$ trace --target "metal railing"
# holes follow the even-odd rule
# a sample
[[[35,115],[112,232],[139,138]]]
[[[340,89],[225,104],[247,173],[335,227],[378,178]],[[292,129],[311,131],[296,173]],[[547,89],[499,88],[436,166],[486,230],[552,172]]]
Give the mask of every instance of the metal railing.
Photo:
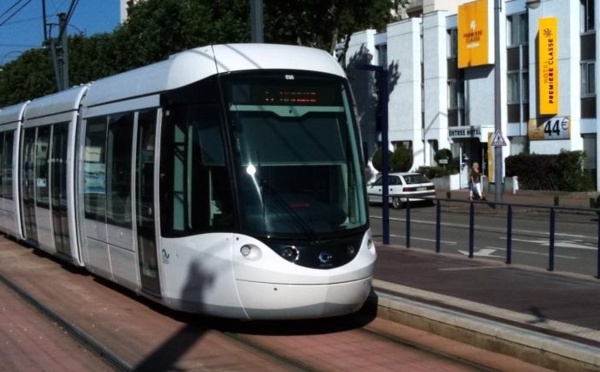
[[[442,202],[447,203],[469,203],[468,212],[469,216],[468,239],[469,243],[468,250],[468,258],[474,258],[475,236],[475,206],[478,204],[486,204],[494,208],[506,208],[506,251],[505,264],[511,264],[513,251],[513,209],[519,207],[532,209],[545,210],[549,211],[548,263],[547,268],[548,271],[555,271],[555,265],[556,215],[557,211],[576,213],[594,213],[598,215],[597,226],[596,261],[595,278],[600,280],[600,208],[590,208],[554,206],[548,206],[528,204],[521,204],[501,202],[493,202],[484,200],[480,201],[470,201],[455,199],[449,199],[433,198],[435,205],[435,253],[441,253],[442,229]],[[404,209],[406,217],[406,238],[405,247],[411,248],[411,201],[404,202]]]

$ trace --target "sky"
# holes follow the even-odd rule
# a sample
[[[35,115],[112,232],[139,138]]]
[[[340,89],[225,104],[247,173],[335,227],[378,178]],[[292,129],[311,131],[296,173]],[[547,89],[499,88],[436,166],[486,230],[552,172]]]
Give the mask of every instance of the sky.
[[[40,48],[44,40],[42,0],[0,0],[0,66],[17,58],[23,51],[34,48]],[[91,36],[98,33],[112,32],[119,25],[120,17],[120,0],[77,0],[67,31],[70,35],[82,32],[86,36]],[[58,23],[58,13],[67,13],[73,0],[45,0],[47,23]],[[53,38],[57,36],[57,27],[55,26],[52,33]]]

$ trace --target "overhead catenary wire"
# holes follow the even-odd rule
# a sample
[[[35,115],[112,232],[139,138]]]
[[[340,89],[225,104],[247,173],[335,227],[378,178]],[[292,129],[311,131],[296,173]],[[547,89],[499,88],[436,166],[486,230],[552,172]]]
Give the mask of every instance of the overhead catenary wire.
[[[0,27],[3,26],[11,19],[30,3],[33,0],[17,0],[10,8],[0,15],[0,19],[3,17],[7,16],[7,18],[1,21],[0,22]],[[18,8],[11,14],[9,14],[9,12],[19,5],[21,2],[26,1],[25,3]]]

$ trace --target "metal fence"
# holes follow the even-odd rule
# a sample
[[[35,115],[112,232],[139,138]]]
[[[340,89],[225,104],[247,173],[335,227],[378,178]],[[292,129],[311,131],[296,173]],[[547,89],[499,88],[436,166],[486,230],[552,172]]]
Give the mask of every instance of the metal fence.
[[[474,258],[475,236],[475,206],[478,204],[487,204],[493,208],[502,209],[506,209],[506,229],[505,233],[506,239],[506,250],[505,263],[509,264],[513,263],[513,212],[515,208],[526,208],[531,209],[544,210],[549,213],[548,240],[548,257],[547,270],[551,271],[555,271],[556,218],[557,212],[597,214],[600,218],[600,209],[596,208],[589,208],[554,206],[549,206],[526,204],[520,204],[499,202],[497,203],[484,200],[480,201],[471,201],[455,199],[443,199],[435,198],[435,249],[436,253],[441,253],[442,229],[443,203],[467,203],[469,220],[468,229],[468,258]],[[411,202],[406,202],[404,206],[406,229],[406,236],[405,247],[411,248]],[[595,278],[600,279],[600,219],[598,217],[596,227],[597,240],[596,245],[596,259]],[[384,244],[389,241],[389,236],[386,238],[385,234],[389,234],[389,229],[384,220]]]

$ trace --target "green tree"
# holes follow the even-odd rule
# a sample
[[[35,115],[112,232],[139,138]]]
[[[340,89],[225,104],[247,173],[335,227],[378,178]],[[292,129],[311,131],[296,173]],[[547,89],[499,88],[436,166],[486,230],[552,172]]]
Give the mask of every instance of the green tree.
[[[403,146],[398,146],[393,153],[390,159],[390,167],[392,172],[407,172],[411,169],[413,162],[413,156],[411,150]]]
[[[383,169],[382,164],[382,153],[381,148],[380,148],[376,150],[371,159],[374,168],[378,170],[380,173]],[[392,152],[389,152],[389,158],[387,159],[391,158]]]
[[[410,170],[413,162],[413,158],[412,151],[403,146],[398,146],[395,151],[389,153],[389,168],[390,172],[406,172]],[[373,165],[380,173],[383,169],[382,164],[382,153],[381,148],[376,151],[371,160]]]
[[[121,70],[127,70],[166,59],[169,55],[198,46],[220,43],[243,42],[249,41],[249,5],[248,1],[222,0],[147,0],[136,3],[129,11],[129,18],[114,34],[117,53],[115,60]]]
[[[374,28],[382,30],[391,19],[391,11],[393,4],[388,0],[264,0],[265,14],[265,41],[276,43],[304,45],[319,48],[333,53],[337,44],[341,41],[347,40],[353,32],[367,28]]]
[[[444,165],[448,165],[451,161],[453,159],[452,152],[448,149],[439,149],[434,155],[434,160],[437,164],[442,166]],[[440,162],[442,159],[442,163]]]
[[[86,37],[82,34],[69,36],[69,85],[83,84],[106,76],[163,60],[175,53],[195,47],[220,43],[235,43],[248,42],[250,38],[249,16],[250,8],[248,1],[226,0],[146,0],[135,3],[129,11],[129,19],[114,32]],[[392,16],[390,11],[406,0],[296,0],[265,0],[264,8],[265,30],[265,42],[270,43],[299,44],[333,51],[339,40],[348,41],[351,33],[358,30],[375,27],[382,29]],[[35,49],[25,53],[16,60],[4,66],[4,70],[0,75],[0,107],[56,92],[56,85],[50,52],[45,49]]]
[[[69,75],[70,85],[75,85],[84,84],[116,73],[122,70],[117,64],[113,62],[116,55],[115,46],[115,40],[112,34],[105,33],[95,35],[91,37],[86,37],[83,35],[77,35],[70,37],[69,42],[70,77]]]
[[[0,107],[14,104],[34,98],[52,93],[56,91],[56,87],[50,53],[47,49],[32,49],[21,54],[18,59],[2,66],[2,70],[0,73]]]

